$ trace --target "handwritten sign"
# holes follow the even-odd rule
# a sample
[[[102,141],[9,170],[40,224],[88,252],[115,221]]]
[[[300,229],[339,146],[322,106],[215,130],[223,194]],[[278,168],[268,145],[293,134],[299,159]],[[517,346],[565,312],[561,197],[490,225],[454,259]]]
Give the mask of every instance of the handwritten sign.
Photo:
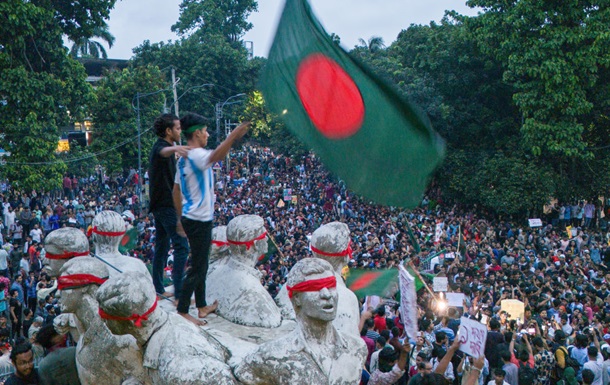
[[[541,219],[537,218],[531,218],[533,219],[528,219],[529,223],[529,226],[533,228],[538,227],[542,227],[543,225]]]
[[[446,277],[434,277],[433,282],[433,290],[436,292],[446,292],[448,289],[448,278]]]
[[[447,302],[447,306],[452,307],[463,307],[463,302],[466,296],[462,293],[446,293]]]
[[[459,341],[461,342],[460,351],[477,358],[484,354],[487,335],[487,327],[479,322],[468,318],[462,317],[458,334]]]
[[[508,312],[508,320],[515,320],[520,319],[523,323],[524,317],[524,309],[525,311],[524,303],[518,300],[508,299],[510,300],[501,300],[501,310]]]

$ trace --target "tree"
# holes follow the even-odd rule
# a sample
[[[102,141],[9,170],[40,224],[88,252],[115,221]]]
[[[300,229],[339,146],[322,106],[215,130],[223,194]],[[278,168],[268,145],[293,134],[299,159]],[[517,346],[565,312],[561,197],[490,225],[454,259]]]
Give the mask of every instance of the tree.
[[[93,40],[89,37],[84,36],[74,41],[69,54],[74,57],[84,57],[101,58],[107,59],[107,53],[104,47],[100,42]],[[107,24],[105,27],[95,27],[91,37],[99,38],[108,44],[109,49],[112,47],[116,38],[109,32]]]
[[[116,173],[138,164],[137,94],[144,95],[140,97],[141,151],[142,167],[144,170],[147,166],[149,152],[156,138],[151,129],[153,121],[163,110],[165,93],[156,91],[165,90],[169,96],[169,84],[165,81],[158,68],[153,66],[142,66],[108,73],[100,82],[96,90],[96,102],[92,104],[90,109],[95,129],[93,137],[92,150],[109,173]]]
[[[276,116],[267,110],[263,96],[260,91],[255,91],[249,95],[247,104],[240,118],[241,121],[248,121],[252,122],[251,137],[255,139],[263,146],[268,146],[277,152],[300,159],[303,156],[309,153],[308,148],[302,143],[289,131],[285,127],[281,120]]]
[[[243,35],[252,28],[252,24],[247,21],[248,16],[253,12],[257,11],[257,1],[253,0],[183,0],[180,6],[180,16],[178,22],[172,26],[172,31],[177,33],[179,36],[186,37],[195,32],[204,35],[219,35],[231,42],[238,42]]]
[[[376,52],[385,48],[385,46],[383,38],[378,36],[372,36],[366,42],[364,39],[360,38],[359,40],[360,46],[367,50],[371,52]]]
[[[608,124],[599,118],[608,108],[600,109],[593,103],[599,87],[608,88],[598,81],[606,75],[610,64],[610,36],[607,32],[607,26],[610,21],[610,8],[605,1],[563,1],[555,2],[528,0],[509,2],[498,0],[471,0],[466,3],[473,7],[481,7],[484,12],[477,17],[463,18],[480,42],[481,49],[497,58],[504,66],[504,81],[517,89],[513,98],[522,115],[521,129],[526,146],[535,156],[543,156],[547,161],[564,163],[567,159],[589,159],[594,156],[589,150],[590,143],[599,141],[598,133],[603,135],[606,143],[608,139]],[[595,129],[602,122],[602,130]]]
[[[116,0],[93,0],[85,2],[26,1],[16,0],[0,1],[0,121],[11,156],[7,161],[5,174],[15,186],[26,189],[46,190],[60,186],[62,174],[67,166],[55,154],[59,138],[58,127],[67,125],[71,119],[83,119],[86,106],[92,101],[92,89],[86,81],[86,75],[83,67],[67,55],[62,39],[63,34],[74,40],[89,33],[97,26],[102,26]]]

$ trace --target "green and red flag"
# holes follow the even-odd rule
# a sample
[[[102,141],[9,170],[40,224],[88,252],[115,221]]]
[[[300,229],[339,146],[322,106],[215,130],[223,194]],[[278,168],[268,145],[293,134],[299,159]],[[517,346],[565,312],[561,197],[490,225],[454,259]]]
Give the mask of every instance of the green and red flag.
[[[444,155],[444,142],[432,129],[427,119],[410,104],[393,88],[379,78],[367,67],[350,56],[330,38],[313,14],[307,0],[287,0],[261,80],[261,89],[270,110],[282,118],[290,131],[316,152],[327,168],[343,180],[352,191],[380,204],[404,207],[412,207],[419,204],[430,175],[440,163]]]
[[[119,247],[119,252],[122,254],[127,254],[131,251],[137,246],[138,234],[137,230],[134,226],[131,229],[127,230],[120,242]]]
[[[382,297],[393,297],[398,289],[398,270],[396,269],[375,270],[365,269],[350,269],[346,279],[346,286],[355,293],[358,298],[362,298],[369,295],[376,295]]]

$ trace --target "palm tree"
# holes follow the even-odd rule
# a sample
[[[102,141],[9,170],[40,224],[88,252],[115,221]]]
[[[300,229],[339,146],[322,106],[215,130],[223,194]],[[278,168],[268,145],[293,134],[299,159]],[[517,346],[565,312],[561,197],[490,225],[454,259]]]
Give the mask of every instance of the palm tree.
[[[109,32],[107,24],[101,27],[97,27],[94,29],[91,37],[82,37],[73,42],[73,44],[70,50],[70,55],[74,57],[83,57],[100,58],[107,59],[107,53],[103,45],[99,42],[91,39],[92,38],[98,38],[106,42],[111,49],[116,38]]]
[[[383,38],[378,36],[373,36],[368,39],[368,42],[361,38],[359,40],[360,45],[364,48],[371,52],[375,52],[385,48],[385,46]]]

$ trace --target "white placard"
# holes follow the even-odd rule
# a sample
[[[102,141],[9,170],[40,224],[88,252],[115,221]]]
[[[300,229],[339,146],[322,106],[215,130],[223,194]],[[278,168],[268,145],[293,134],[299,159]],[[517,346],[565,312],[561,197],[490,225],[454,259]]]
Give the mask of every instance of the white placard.
[[[508,299],[510,300],[501,300],[501,310],[508,312],[508,320],[515,320],[520,319],[523,323],[524,317],[524,312],[525,308],[524,303],[518,300]]]
[[[468,318],[462,317],[457,337],[461,343],[459,350],[473,357],[477,358],[484,354],[487,335],[487,326],[482,324],[479,322]]]
[[[433,288],[434,292],[446,292],[448,288],[448,278],[446,277],[434,277],[433,282]]]
[[[529,226],[533,228],[536,227],[542,227],[543,225],[541,219],[537,218],[531,218],[533,219],[528,219],[529,222]]]
[[[447,303],[448,307],[463,307],[463,303],[465,299],[465,295],[462,293],[446,293]]]

